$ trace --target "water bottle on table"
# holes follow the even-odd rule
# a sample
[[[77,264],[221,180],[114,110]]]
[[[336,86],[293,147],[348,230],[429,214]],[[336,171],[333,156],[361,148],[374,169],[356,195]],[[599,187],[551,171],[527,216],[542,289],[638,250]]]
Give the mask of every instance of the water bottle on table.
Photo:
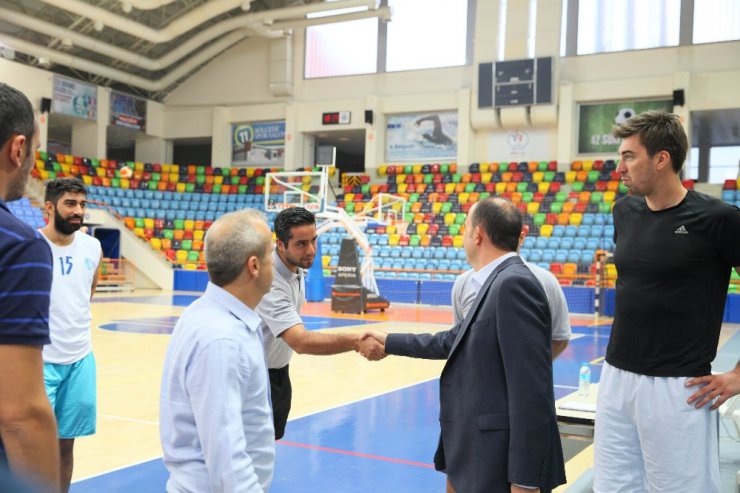
[[[591,372],[590,367],[588,362],[583,362],[580,368],[579,373],[579,397],[587,397],[589,394],[589,389],[591,381]]]

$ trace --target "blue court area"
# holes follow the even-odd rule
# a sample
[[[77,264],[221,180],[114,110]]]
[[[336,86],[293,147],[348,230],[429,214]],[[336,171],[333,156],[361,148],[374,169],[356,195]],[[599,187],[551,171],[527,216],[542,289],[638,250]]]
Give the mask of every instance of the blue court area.
[[[422,383],[290,421],[284,440],[278,442],[275,474],[271,493],[347,492],[371,492],[426,493],[432,491],[444,491],[445,477],[433,469],[432,461],[439,434],[438,378]],[[576,390],[580,363],[592,360],[592,381],[598,382],[601,368],[600,359],[605,353],[609,332],[605,327],[574,327],[574,337],[566,350],[554,364],[554,392],[556,400]],[[108,493],[162,493],[168,476],[162,460],[157,459],[75,483],[70,490],[74,493],[90,493],[104,491]],[[332,322],[357,322],[326,318]],[[320,319],[324,317],[306,317]]]
[[[100,325],[99,328],[106,330],[136,333],[163,334],[171,334],[179,317],[168,316],[162,317],[131,319],[121,320]],[[337,319],[328,317],[308,316],[303,316],[304,325],[307,330],[316,330],[378,323],[378,321],[346,319]]]

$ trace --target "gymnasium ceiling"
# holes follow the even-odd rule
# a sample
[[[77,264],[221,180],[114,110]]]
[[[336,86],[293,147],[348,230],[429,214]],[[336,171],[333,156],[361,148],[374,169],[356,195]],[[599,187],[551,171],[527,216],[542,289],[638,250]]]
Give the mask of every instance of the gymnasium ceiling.
[[[0,54],[6,58],[92,83],[159,101],[215,57],[237,43],[249,37],[278,38],[304,26],[370,17],[390,18],[388,7],[377,8],[377,0],[341,0],[331,3],[320,0],[0,0]],[[308,20],[305,15],[339,8],[361,8],[359,12],[341,13]]]

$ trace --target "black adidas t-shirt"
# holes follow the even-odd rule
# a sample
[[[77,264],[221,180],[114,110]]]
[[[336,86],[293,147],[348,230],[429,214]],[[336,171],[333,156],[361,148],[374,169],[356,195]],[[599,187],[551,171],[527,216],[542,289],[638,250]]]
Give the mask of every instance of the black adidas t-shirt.
[[[740,265],[740,212],[738,208],[701,193],[689,191],[683,201],[674,207],[659,211],[650,211],[644,197],[628,196],[617,202],[613,211],[615,230],[615,261],[618,273],[615,316],[605,361],[618,368],[643,375],[669,377],[709,375],[718,344],[731,269]]]

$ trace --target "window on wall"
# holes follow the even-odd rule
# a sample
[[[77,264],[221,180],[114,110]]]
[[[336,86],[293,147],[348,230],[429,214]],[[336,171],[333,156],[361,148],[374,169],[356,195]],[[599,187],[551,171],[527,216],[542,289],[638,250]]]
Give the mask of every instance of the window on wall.
[[[392,10],[392,21],[388,24],[386,66],[387,72],[464,65],[466,60],[467,24],[468,0],[387,0]]]
[[[671,46],[677,46],[679,42],[679,31],[681,0],[580,0],[578,11],[578,26],[577,55]]]
[[[719,146],[710,148],[708,168],[709,168],[708,179],[708,183],[712,183],[719,184],[728,179],[736,179],[740,174],[740,146]],[[694,147],[690,149],[689,159],[686,169],[685,177],[690,179],[699,180],[699,147]]]
[[[317,78],[375,73],[377,69],[378,29],[378,18],[369,18],[337,23],[314,26],[306,28],[305,78]],[[364,9],[339,9],[321,14],[322,15],[336,15]],[[315,17],[320,15],[309,16]]]
[[[685,163],[684,178],[689,179],[698,180],[699,174],[699,147],[693,147],[689,150],[688,161]]]
[[[740,160],[740,146],[727,146],[725,147],[711,147],[710,152],[709,176],[708,183],[722,183],[728,179],[737,179]]]
[[[693,41],[696,44],[740,39],[740,3],[736,0],[703,0],[694,4]]]

